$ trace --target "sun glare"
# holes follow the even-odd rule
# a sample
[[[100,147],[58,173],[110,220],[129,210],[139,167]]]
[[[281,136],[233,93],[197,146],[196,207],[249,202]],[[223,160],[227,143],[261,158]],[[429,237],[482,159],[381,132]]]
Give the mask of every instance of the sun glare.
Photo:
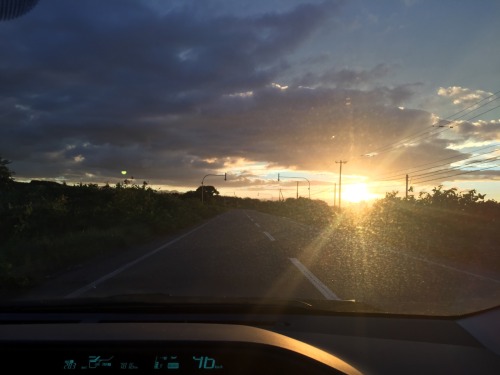
[[[342,198],[343,200],[355,203],[372,199],[374,199],[375,195],[370,193],[365,183],[358,183],[356,184],[347,184],[342,186]]]

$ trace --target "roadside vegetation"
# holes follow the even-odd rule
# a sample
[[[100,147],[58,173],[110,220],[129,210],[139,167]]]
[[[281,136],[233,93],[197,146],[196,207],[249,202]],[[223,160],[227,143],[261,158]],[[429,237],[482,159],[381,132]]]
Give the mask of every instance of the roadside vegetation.
[[[399,197],[397,192],[387,193],[385,198],[375,202],[369,210],[350,212],[351,228],[355,228],[357,238],[367,239],[372,245],[381,247],[420,258],[439,262],[443,261],[453,267],[500,274],[500,203],[494,200],[486,200],[484,194],[479,194],[475,189],[460,193],[456,188],[444,189],[441,185],[417,196]]]
[[[214,186],[205,186],[203,203],[200,189],[184,193],[166,193],[153,190],[145,183],[137,185],[127,180],[114,186],[87,184],[68,185],[45,181],[16,182],[6,160],[0,159],[0,292],[26,289],[37,285],[48,275],[62,271],[94,257],[127,250],[136,245],[189,228],[227,210],[236,208],[251,209],[289,218],[333,234],[342,232],[337,238],[348,238],[351,243],[368,243],[372,246],[383,246],[413,254],[440,258],[460,263],[487,259],[493,271],[500,272],[500,233],[499,229],[500,203],[490,200],[473,190],[464,193],[438,186],[432,192],[406,198],[399,197],[397,192],[389,193],[369,207],[335,209],[322,201],[303,198],[286,200],[281,202],[220,196]]]

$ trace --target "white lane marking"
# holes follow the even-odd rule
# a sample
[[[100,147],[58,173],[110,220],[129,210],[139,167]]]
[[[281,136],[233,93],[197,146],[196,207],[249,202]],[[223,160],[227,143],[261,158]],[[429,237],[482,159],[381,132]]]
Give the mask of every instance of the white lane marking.
[[[254,222],[255,226],[260,227],[260,224],[259,223],[255,223]]]
[[[305,276],[318,290],[327,300],[342,300],[333,292],[324,284],[310,271],[296,258],[289,258],[290,260]]]
[[[130,262],[110,273],[98,279],[87,285],[68,294],[63,298],[69,298],[76,297],[94,288],[99,284],[113,277],[136,264],[151,256],[176,242],[200,229],[210,222],[207,222],[187,232],[160,246],[154,250]]]
[[[423,258],[415,256],[413,256],[403,252],[399,252],[391,249],[386,249],[387,251],[410,258],[423,262],[424,262],[437,266],[458,272],[474,277],[485,280],[490,281],[497,283],[500,283],[500,280],[485,276],[481,275],[468,271],[457,268],[439,263]]]
[[[272,235],[265,231],[263,232],[270,240],[271,241],[275,241],[275,239]]]

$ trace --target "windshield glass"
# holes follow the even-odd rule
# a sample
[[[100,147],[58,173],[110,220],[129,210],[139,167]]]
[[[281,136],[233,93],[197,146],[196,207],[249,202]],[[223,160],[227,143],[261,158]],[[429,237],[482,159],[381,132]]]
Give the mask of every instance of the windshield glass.
[[[138,296],[168,302],[169,297],[199,303],[228,299],[242,303],[305,301],[310,306],[358,306],[389,314],[458,315],[500,305],[500,179],[500,21],[499,1],[361,0],[168,0],[0,1],[0,293],[3,304],[44,299],[79,301],[89,297]]]

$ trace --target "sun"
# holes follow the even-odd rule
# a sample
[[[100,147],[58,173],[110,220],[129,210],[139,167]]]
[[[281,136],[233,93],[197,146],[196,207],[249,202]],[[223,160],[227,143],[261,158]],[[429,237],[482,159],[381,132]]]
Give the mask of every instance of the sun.
[[[374,194],[370,193],[365,183],[358,183],[354,184],[347,184],[342,186],[342,199],[353,203],[357,203],[363,201],[367,201],[375,198]]]

